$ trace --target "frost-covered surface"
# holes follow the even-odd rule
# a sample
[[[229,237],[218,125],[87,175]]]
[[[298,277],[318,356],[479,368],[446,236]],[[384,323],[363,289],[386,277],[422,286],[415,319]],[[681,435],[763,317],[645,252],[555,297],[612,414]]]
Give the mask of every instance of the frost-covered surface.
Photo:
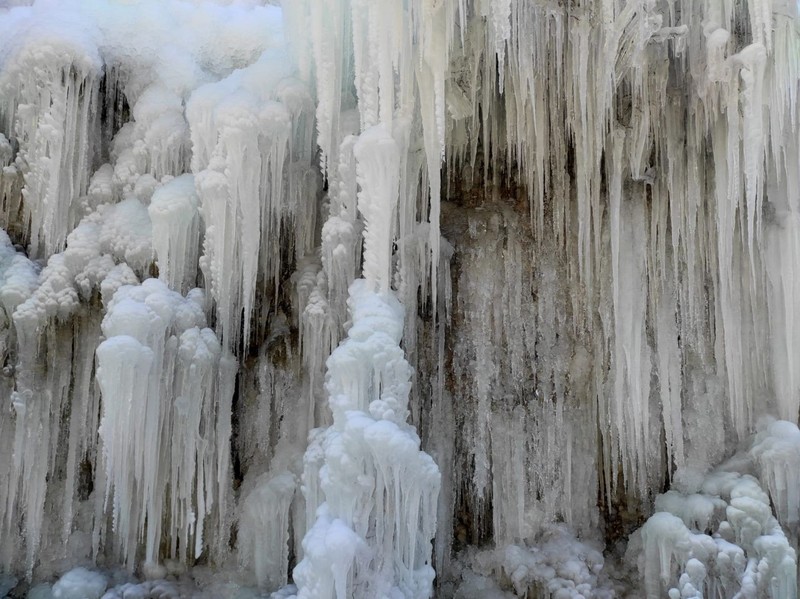
[[[800,9],[794,0],[410,0],[395,3],[367,0],[11,0],[0,10],[0,596],[59,597],[420,597],[795,597],[800,523],[800,322],[795,316],[800,291]]]

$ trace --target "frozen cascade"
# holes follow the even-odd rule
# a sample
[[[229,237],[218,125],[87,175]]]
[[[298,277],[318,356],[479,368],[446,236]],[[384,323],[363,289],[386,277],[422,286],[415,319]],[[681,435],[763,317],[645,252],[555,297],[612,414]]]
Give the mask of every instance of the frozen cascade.
[[[9,0],[0,3],[0,302],[0,596],[19,597],[534,597],[796,597],[800,522],[800,319],[794,314],[800,295],[800,6],[795,0],[405,0]]]

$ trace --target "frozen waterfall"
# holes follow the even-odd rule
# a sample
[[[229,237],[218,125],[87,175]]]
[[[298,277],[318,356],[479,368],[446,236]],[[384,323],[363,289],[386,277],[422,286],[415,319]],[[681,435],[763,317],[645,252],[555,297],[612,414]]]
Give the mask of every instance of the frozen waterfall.
[[[636,599],[796,599],[800,518],[800,6],[796,0],[0,0],[0,597],[43,599],[290,599]]]

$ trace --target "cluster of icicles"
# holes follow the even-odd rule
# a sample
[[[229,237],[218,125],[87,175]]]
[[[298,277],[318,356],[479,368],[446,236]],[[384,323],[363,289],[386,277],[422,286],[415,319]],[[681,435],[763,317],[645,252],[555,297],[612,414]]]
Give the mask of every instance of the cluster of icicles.
[[[797,539],[800,511],[800,319],[794,316],[800,297],[800,10],[794,0],[408,0],[284,0],[281,8],[258,1],[41,0],[0,11],[0,347],[3,357],[0,418],[0,591],[43,597],[141,597],[178,595],[187,576],[214,596],[243,596],[240,585],[308,599],[532,596],[591,597],[633,596],[791,598],[797,594]],[[603,541],[626,539],[629,560],[617,546],[604,561]]]

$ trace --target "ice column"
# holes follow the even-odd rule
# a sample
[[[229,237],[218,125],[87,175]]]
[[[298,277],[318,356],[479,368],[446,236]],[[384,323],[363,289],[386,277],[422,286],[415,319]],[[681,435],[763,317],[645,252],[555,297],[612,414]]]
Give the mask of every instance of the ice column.
[[[358,177],[361,187],[357,205],[365,221],[364,277],[350,285],[348,305],[352,322],[347,337],[333,352],[327,362],[326,388],[333,417],[332,427],[313,432],[305,460],[303,488],[309,510],[309,529],[303,541],[304,558],[293,572],[301,597],[315,599],[394,596],[420,599],[432,596],[434,573],[430,563],[440,479],[439,469],[428,454],[420,451],[420,441],[413,427],[407,424],[411,371],[400,344],[404,326],[404,309],[391,290],[393,224],[396,212],[400,158],[397,143],[383,124],[364,132],[355,147]]]
[[[302,545],[306,556],[294,571],[300,597],[328,598],[371,597],[391,595],[420,598],[431,596],[434,573],[430,565],[440,474],[432,458],[419,450],[419,439],[413,428],[406,423],[411,371],[398,344],[403,330],[403,307],[391,293],[375,293],[367,280],[357,280],[351,285],[349,306],[352,322],[348,337],[332,354],[328,362],[327,389],[334,419],[333,426],[314,435],[305,459],[304,486],[307,502],[322,501]]]

